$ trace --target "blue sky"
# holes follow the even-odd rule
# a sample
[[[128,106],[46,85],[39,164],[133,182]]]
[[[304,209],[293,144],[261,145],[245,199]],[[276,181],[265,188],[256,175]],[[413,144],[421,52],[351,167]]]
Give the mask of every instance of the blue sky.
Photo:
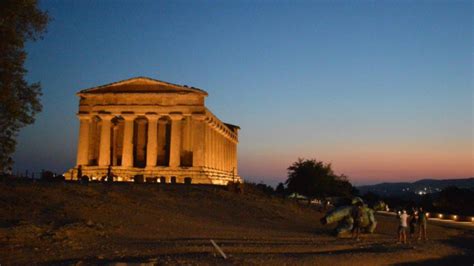
[[[49,12],[53,19],[43,40],[28,44],[28,80],[42,82],[44,109],[34,124],[22,130],[15,156],[15,169],[35,171],[49,169],[60,172],[74,165],[78,128],[76,91],[136,76],[146,76],[174,83],[198,87],[208,91],[207,105],[221,120],[242,126],[239,148],[239,172],[244,178],[273,184],[286,180],[286,168],[299,157],[312,158],[332,163],[336,172],[348,175],[353,183],[361,184],[435,177],[466,177],[474,175],[473,72],[473,5],[472,1],[40,1],[41,7]]]

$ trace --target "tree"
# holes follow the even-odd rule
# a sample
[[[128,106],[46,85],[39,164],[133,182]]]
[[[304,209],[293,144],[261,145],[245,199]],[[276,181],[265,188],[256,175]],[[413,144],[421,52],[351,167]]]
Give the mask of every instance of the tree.
[[[28,84],[24,77],[27,72],[24,65],[27,54],[24,49],[25,42],[38,40],[44,34],[49,18],[47,12],[43,12],[38,8],[36,0],[2,0],[0,3],[0,174],[10,170],[13,163],[11,156],[14,152],[16,147],[16,138],[20,129],[34,122],[34,116],[43,109],[40,101],[41,91],[41,87],[39,83]]]
[[[330,187],[329,191],[331,194],[329,195],[338,196],[342,196],[347,197],[355,195],[358,195],[358,190],[354,187],[352,185],[348,180],[347,176],[343,175],[337,176],[339,175],[334,175],[330,180]]]
[[[459,188],[454,186],[443,188],[443,190],[439,193],[439,196],[433,203],[434,206],[441,211],[448,212],[455,214],[469,215],[474,215],[474,207],[472,203],[474,200],[474,194],[472,190],[465,188]]]
[[[285,195],[286,191],[283,183],[280,182],[277,186],[275,190],[276,194],[281,195]]]
[[[289,167],[288,168],[288,178],[286,182],[287,189],[290,193],[294,192],[305,196],[309,198],[333,196],[349,196],[352,194],[353,188],[345,175],[336,176],[331,167],[331,164],[324,164],[323,162],[313,159],[307,160],[300,158]]]
[[[256,185],[256,188],[261,191],[267,195],[271,195],[275,192],[274,191],[273,187],[272,187],[261,182]]]
[[[377,194],[371,191],[369,191],[362,196],[362,197],[366,203],[373,204],[381,200],[381,197]]]

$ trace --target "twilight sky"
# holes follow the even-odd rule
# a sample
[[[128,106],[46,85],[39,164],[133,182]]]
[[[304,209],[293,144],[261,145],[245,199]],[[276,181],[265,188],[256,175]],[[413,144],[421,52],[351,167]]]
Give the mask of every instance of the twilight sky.
[[[75,164],[78,124],[75,114],[78,107],[76,91],[137,76],[144,76],[179,84],[185,84],[206,90],[209,94],[206,104],[221,120],[241,126],[239,149],[239,174],[247,180],[272,184],[286,180],[286,168],[299,157],[310,158],[331,162],[336,173],[348,175],[355,185],[385,182],[412,181],[423,178],[458,178],[474,176],[473,16],[474,6],[472,1],[153,1],[52,1],[40,1],[43,10],[48,10],[53,19],[43,40],[28,44],[27,77],[30,82],[42,81],[44,111],[38,115],[36,123],[21,131],[15,157],[15,170],[39,171],[46,168],[61,173]]]

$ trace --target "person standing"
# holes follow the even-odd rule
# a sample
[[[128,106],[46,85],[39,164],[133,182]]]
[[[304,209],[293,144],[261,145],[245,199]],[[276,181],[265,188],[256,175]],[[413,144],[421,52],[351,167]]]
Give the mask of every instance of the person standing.
[[[398,243],[408,244],[407,243],[406,231],[408,224],[407,225],[408,216],[406,210],[403,210],[398,216],[399,221],[398,236]]]
[[[81,181],[82,177],[82,165],[78,165],[77,176],[77,180],[80,181]]]
[[[418,221],[418,212],[415,207],[414,209],[413,207],[410,217],[409,225],[410,229],[410,239],[413,240],[415,239],[416,225],[417,227]]]
[[[419,233],[418,240],[427,240],[426,234],[427,220],[426,213],[421,206],[419,209],[418,215],[418,219]]]

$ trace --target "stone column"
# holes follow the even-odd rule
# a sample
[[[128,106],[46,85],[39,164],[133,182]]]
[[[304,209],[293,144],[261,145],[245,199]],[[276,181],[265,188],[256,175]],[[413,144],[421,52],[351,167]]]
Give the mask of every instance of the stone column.
[[[227,137],[227,135],[224,140],[225,140],[225,163],[226,171],[230,171],[231,170],[230,163],[229,164],[230,160],[229,145],[229,141]]]
[[[230,148],[230,169],[233,173],[234,171],[234,144],[232,138],[229,142]]]
[[[230,171],[229,156],[230,152],[229,154],[229,140],[226,135],[225,140],[225,165],[226,171]]]
[[[234,162],[233,168],[234,166],[234,171],[235,175],[238,175],[238,142],[236,138],[233,148],[234,146],[233,152],[234,156],[234,160],[233,164]]]
[[[124,126],[122,154],[122,164],[120,164],[124,167],[133,167],[133,145],[134,125],[134,121],[136,117],[136,115],[132,114],[124,114],[120,115],[124,118]]]
[[[192,134],[194,134],[194,140],[192,149],[193,151],[193,167],[200,166],[204,166],[204,161],[205,161],[204,157],[205,133],[204,123],[205,115],[201,114],[194,114],[192,115],[193,123],[193,130]]]
[[[225,165],[226,161],[226,156],[225,151],[226,153],[225,146],[225,132],[222,128],[221,131],[221,136],[220,134],[221,140],[221,167],[224,172],[226,169]]]
[[[158,151],[157,138],[157,128],[159,116],[155,114],[148,114],[146,116],[148,120],[148,130],[147,147],[146,166],[149,167],[153,167],[157,165],[157,157]]]
[[[219,170],[221,170],[221,144],[219,128],[218,126],[215,131],[216,141],[216,168]]]
[[[220,170],[224,170],[224,154],[223,135],[222,130],[219,126],[217,133],[218,139],[218,163],[218,169]]]
[[[235,176],[237,173],[237,150],[237,146],[235,142],[232,142],[232,166]]]
[[[181,165],[184,166],[192,166],[193,162],[193,137],[192,133],[194,133],[193,130],[193,126],[194,122],[191,114],[186,114],[185,113],[184,118],[181,122],[181,127],[182,127],[181,131],[182,133],[181,140],[181,159],[185,161],[181,161]]]
[[[222,139],[223,161],[223,170],[226,171],[227,171],[227,154],[226,139],[227,141],[225,134],[226,134],[225,129],[222,133]]]
[[[205,166],[209,168],[211,167],[210,162],[211,164],[210,156],[211,152],[211,148],[210,143],[211,139],[210,135],[211,130],[208,118],[207,118],[204,126],[205,128]]]
[[[111,155],[111,121],[114,117],[114,115],[108,114],[100,114],[99,117],[100,117],[102,121],[101,126],[100,145],[99,156],[99,166],[105,167],[110,165]]]
[[[118,125],[114,125],[113,128],[112,149],[112,161],[111,165],[117,165],[117,148],[118,136],[119,127]]]
[[[79,138],[79,140],[77,150],[77,166],[81,165],[84,166],[89,164],[89,139],[90,123],[91,119],[90,115],[82,114],[77,115],[80,121]]]
[[[232,165],[232,143],[231,139],[226,140],[228,141],[228,168],[231,173],[232,173],[233,166]]]
[[[233,158],[232,160],[233,156],[233,152],[232,147],[233,144],[231,139],[228,140],[229,157],[229,171],[232,171],[233,167],[233,162],[232,164]]]
[[[209,164],[208,164],[210,168],[214,168],[214,131],[213,126],[210,122],[208,125],[209,141],[209,150],[208,155]]]
[[[217,158],[217,169],[220,170],[222,169],[221,165],[222,161],[221,162],[222,157],[221,148],[221,138],[219,126],[217,126],[216,131],[216,140]]]
[[[228,171],[231,171],[232,170],[231,161],[231,149],[230,144],[231,146],[231,141],[228,139],[226,139],[227,146],[226,144],[227,150],[227,165]]]
[[[217,133],[215,128],[215,124],[212,124],[211,133],[211,151],[212,149],[211,156],[211,164],[213,169],[217,169],[217,157],[218,159],[217,152],[217,144],[216,137]]]
[[[172,167],[179,167],[180,165],[180,161],[181,139],[181,120],[183,116],[180,114],[170,114],[171,124],[171,128],[170,149],[170,155],[169,166]]]

